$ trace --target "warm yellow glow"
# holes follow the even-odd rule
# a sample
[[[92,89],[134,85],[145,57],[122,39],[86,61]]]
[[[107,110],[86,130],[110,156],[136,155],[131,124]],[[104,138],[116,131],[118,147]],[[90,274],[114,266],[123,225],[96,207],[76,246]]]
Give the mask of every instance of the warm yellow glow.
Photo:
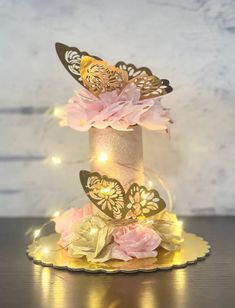
[[[183,226],[183,221],[178,221],[178,226],[182,228]]]
[[[81,126],[85,126],[87,123],[88,122],[84,119],[80,119],[79,122],[80,127]]]
[[[148,188],[151,189],[153,186],[153,182],[150,180],[149,179],[147,186],[148,184]]]
[[[182,302],[181,299],[183,298],[185,299],[188,295],[188,279],[187,274],[188,272],[183,269],[179,269],[175,271],[174,272],[172,278],[174,281],[175,289],[174,287],[174,292],[176,304],[177,307],[181,307],[182,306]]]
[[[106,162],[108,159],[108,157],[106,153],[103,152],[102,151],[98,157],[98,160],[102,162]]]
[[[148,193],[144,193],[146,194],[143,194],[143,198],[145,201],[148,197]]]
[[[153,224],[154,221],[150,219],[149,219],[145,222],[148,224]]]
[[[52,280],[52,272],[49,268],[45,267],[39,267],[39,268],[34,266],[33,268],[35,272],[36,275],[33,275],[33,278],[35,282],[34,284],[35,292],[41,294],[42,298],[42,303],[46,305],[49,297],[50,299],[51,291],[51,286],[54,285],[54,276],[53,279],[53,283]],[[52,304],[50,308],[53,308]],[[55,296],[51,297],[54,298]]]
[[[53,217],[57,217],[61,214],[60,213],[59,211],[55,211],[55,214],[54,212]]]
[[[99,230],[97,228],[92,228],[90,231],[91,236],[92,235],[94,234]]]
[[[91,279],[91,281],[87,286],[87,292],[83,295],[85,295],[85,299],[84,300],[86,303],[86,307],[91,308],[95,308],[106,307],[113,308],[122,307],[119,305],[112,305],[115,300],[115,295],[113,300],[111,297],[111,302],[108,298],[108,297],[107,293],[111,291],[109,289],[105,283],[108,281],[108,282],[112,288],[114,283],[111,277],[107,277],[107,278],[106,282],[105,279],[100,279],[98,283],[98,279],[96,277],[93,279]],[[107,305],[106,303],[106,299],[108,299]],[[79,305],[78,303],[77,308]]]
[[[102,192],[100,193],[107,194],[111,191],[111,188],[109,187],[105,187],[100,190]]]
[[[155,291],[153,285],[150,281],[148,282],[147,280],[147,282],[140,285],[138,292],[139,304],[138,306],[141,308],[153,308],[160,307],[158,301],[158,296],[156,292],[156,289]]]
[[[144,221],[146,217],[143,215],[139,216],[136,218],[141,221]]]
[[[47,247],[43,247],[45,248],[42,248],[42,253],[44,254],[48,254],[49,253],[49,249]]]
[[[51,162],[55,165],[60,165],[62,163],[62,159],[58,156],[52,156],[51,158]]]
[[[54,117],[58,117],[58,118],[62,116],[63,112],[63,108],[59,107],[56,107],[54,108],[52,113]]]
[[[39,235],[41,231],[40,229],[36,229],[34,232],[34,238],[37,238]]]

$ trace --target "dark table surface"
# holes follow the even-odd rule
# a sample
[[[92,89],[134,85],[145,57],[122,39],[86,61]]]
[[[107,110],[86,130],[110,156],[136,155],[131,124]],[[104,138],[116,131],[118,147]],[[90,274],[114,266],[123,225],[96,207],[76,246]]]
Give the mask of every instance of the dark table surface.
[[[0,307],[5,308],[9,307],[32,308],[44,307],[57,308],[75,307],[104,308],[126,307],[131,308],[139,307],[146,308],[165,307],[170,308],[179,307],[184,308],[223,307],[235,307],[235,218],[221,218],[205,217],[203,218],[183,218],[185,229],[189,232],[194,232],[202,236],[209,241],[212,247],[211,255],[197,264],[181,269],[148,273],[124,274],[106,274],[76,273],[48,268],[33,264],[25,255],[26,246],[31,240],[26,234],[31,227],[36,228],[45,220],[42,219],[0,219]]]

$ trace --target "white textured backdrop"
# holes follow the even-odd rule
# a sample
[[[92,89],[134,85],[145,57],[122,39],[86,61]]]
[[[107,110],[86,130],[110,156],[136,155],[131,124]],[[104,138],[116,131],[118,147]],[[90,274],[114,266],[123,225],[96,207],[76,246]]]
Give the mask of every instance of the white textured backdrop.
[[[56,167],[43,163],[45,155],[44,147],[41,142],[41,133],[46,120],[43,112],[50,106],[66,102],[78,85],[74,79],[67,73],[58,60],[54,48],[54,43],[58,41],[88,51],[114,63],[121,59],[139,66],[148,66],[160,77],[170,79],[175,91],[164,97],[161,103],[171,108],[175,123],[172,127],[170,140],[166,135],[154,133],[145,133],[145,162],[155,168],[168,182],[176,197],[176,211],[181,214],[190,215],[235,215],[235,209],[235,78],[235,2],[227,0],[174,0],[116,1],[78,0],[38,1],[0,0],[0,71],[1,75],[0,108],[1,133],[0,148],[0,216],[48,215],[81,193],[78,178],[79,165],[63,165]],[[82,158],[87,156],[87,136],[70,130],[53,127],[45,141],[51,153],[59,154],[67,158]]]

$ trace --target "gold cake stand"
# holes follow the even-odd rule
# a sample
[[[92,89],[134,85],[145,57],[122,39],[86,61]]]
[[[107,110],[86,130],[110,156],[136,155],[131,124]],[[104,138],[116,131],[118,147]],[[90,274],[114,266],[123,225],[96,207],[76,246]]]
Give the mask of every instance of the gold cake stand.
[[[210,245],[202,238],[190,233],[184,233],[184,241],[180,250],[174,252],[170,252],[163,249],[162,248],[158,249],[158,256],[153,258],[137,259],[133,259],[127,262],[115,260],[111,260],[104,263],[95,263],[87,262],[85,258],[74,258],[69,256],[66,250],[61,248],[57,243],[59,239],[59,235],[54,233],[47,236],[43,237],[29,245],[26,254],[36,263],[45,266],[50,266],[59,269],[65,269],[71,271],[101,272],[110,273],[114,273],[123,272],[127,273],[138,272],[150,272],[158,270],[167,270],[175,268],[181,268],[206,258],[210,251]]]

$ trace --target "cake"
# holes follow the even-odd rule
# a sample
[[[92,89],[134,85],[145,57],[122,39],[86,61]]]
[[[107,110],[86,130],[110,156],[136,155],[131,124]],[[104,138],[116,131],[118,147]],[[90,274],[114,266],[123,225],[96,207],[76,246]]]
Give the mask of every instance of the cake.
[[[49,264],[64,268],[90,270],[103,270],[108,272],[145,270],[153,270],[159,268],[169,268],[189,263],[205,256],[209,250],[209,244],[194,235],[184,233],[182,223],[170,209],[169,204],[155,188],[146,176],[143,159],[142,129],[169,131],[172,121],[169,110],[161,105],[161,97],[171,92],[172,88],[167,79],[161,79],[154,75],[149,68],[143,67],[138,68],[134,65],[119,61],[115,65],[111,65],[98,57],[60,43],[56,43],[56,50],[60,60],[66,69],[82,86],[68,102],[62,107],[59,116],[59,123],[61,127],[69,127],[80,132],[89,131],[90,151],[90,170],[80,170],[80,182],[88,201],[85,205],[81,204],[76,208],[70,208],[51,220],[55,223],[55,233],[45,238],[38,239],[29,247],[28,254],[35,260],[40,260],[42,264]],[[50,253],[43,256],[42,246],[47,242],[51,245]]]

